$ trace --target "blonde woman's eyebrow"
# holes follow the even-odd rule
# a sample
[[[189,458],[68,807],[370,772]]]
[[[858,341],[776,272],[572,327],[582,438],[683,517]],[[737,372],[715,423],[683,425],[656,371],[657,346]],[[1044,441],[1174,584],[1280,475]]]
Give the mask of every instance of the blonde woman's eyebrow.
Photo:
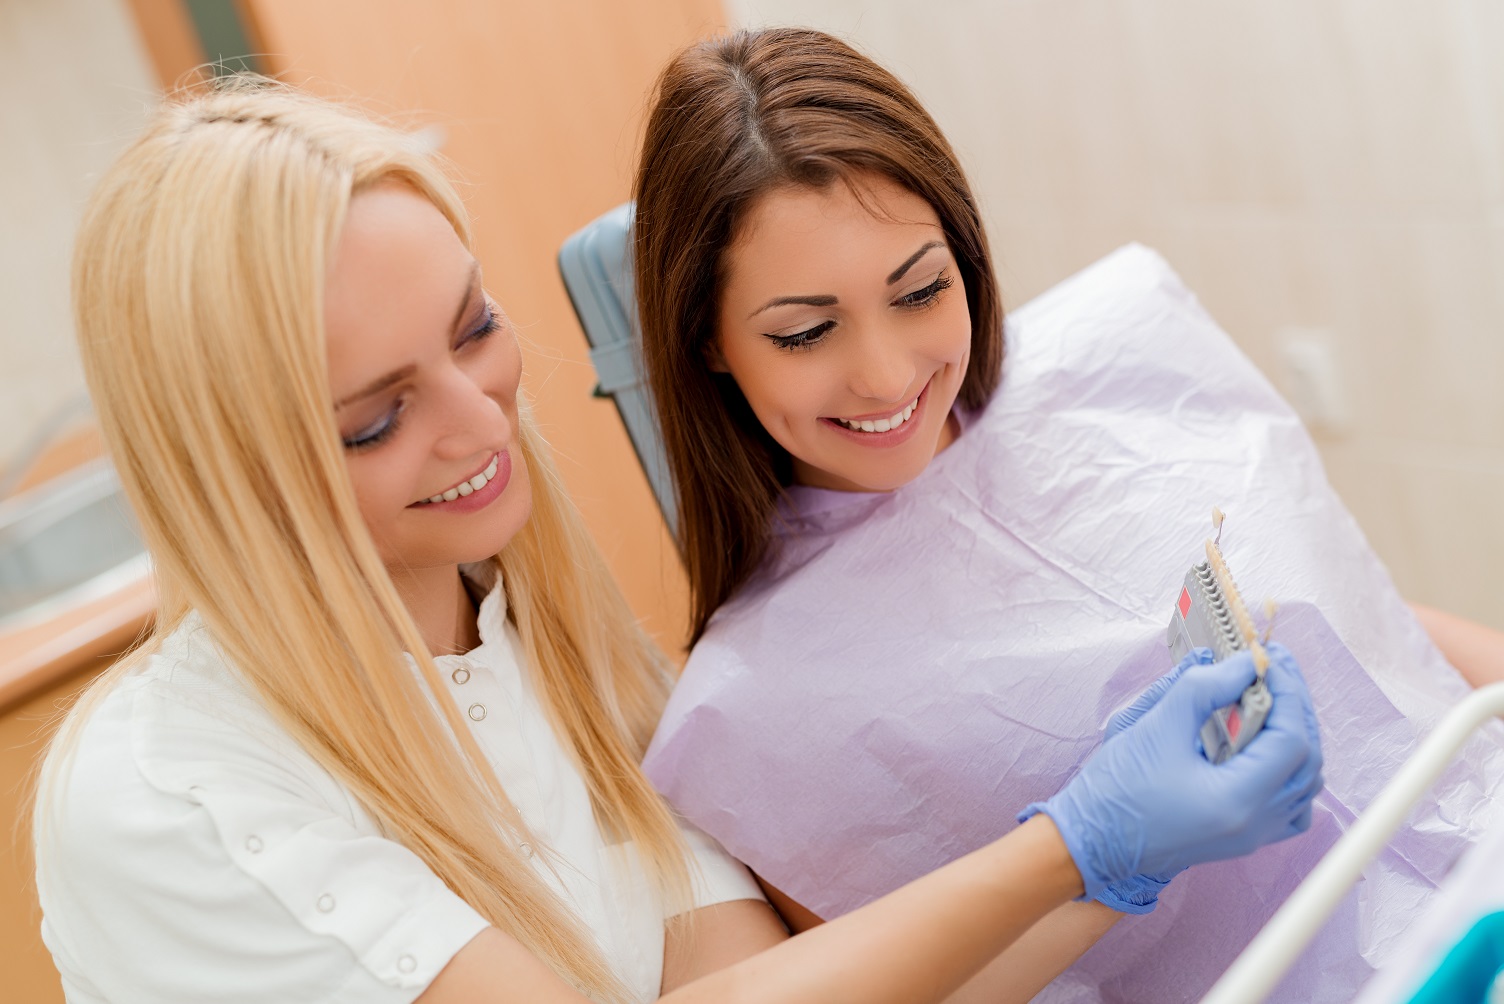
[[[480,269],[478,261],[472,259],[471,267],[469,271],[467,283],[450,326],[451,331],[457,331],[464,320],[467,309],[473,300],[480,284]]]
[[[336,402],[335,411],[343,408],[354,402],[373,395],[413,376],[416,371],[415,365],[407,365],[380,377],[360,389]],[[465,318],[467,309],[473,300],[479,285],[479,263],[472,260],[465,291],[460,301],[450,326],[451,330],[458,330]]]
[[[336,402],[335,410],[341,409],[357,401],[369,397],[413,376],[416,371],[416,367],[412,365],[407,365],[384,375]]]
[[[892,272],[888,276],[886,280],[887,285],[891,286],[899,282],[912,267],[931,250],[945,247],[945,242],[937,240],[933,240],[924,244]]]

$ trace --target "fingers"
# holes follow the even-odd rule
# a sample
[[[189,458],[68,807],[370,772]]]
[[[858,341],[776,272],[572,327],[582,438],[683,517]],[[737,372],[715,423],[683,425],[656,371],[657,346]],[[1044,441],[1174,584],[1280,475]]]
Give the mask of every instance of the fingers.
[[[1311,763],[1310,772],[1319,773],[1324,761],[1321,749],[1319,729],[1310,695],[1294,657],[1282,646],[1270,645],[1270,662],[1265,680],[1271,694],[1272,706],[1264,732],[1287,736],[1306,748]],[[1254,740],[1255,745],[1262,736]]]
[[[1243,751],[1222,766],[1250,785],[1249,794],[1287,820],[1305,815],[1310,802],[1321,789],[1323,760],[1318,731],[1310,697],[1295,661],[1286,649],[1274,646],[1266,677],[1272,699],[1270,714],[1265,726]]]
[[[1154,681],[1129,705],[1113,714],[1109,719],[1105,732],[1109,739],[1126,730],[1157,704],[1162,697],[1190,666],[1213,663],[1214,657],[1210,648],[1198,647],[1189,652],[1172,670]]]
[[[1214,665],[1197,665],[1187,668],[1171,692],[1191,714],[1195,715],[1198,728],[1214,710],[1236,702],[1243,692],[1254,680],[1256,676],[1251,653],[1242,652]]]
[[[1201,646],[1193,649],[1184,657],[1180,661],[1167,677],[1172,681],[1177,679],[1190,667],[1196,665],[1210,665],[1216,661],[1213,651],[1209,647]]]
[[[1280,816],[1288,820],[1277,839],[1284,839],[1298,835],[1307,831],[1311,825],[1313,817],[1313,804],[1311,798],[1298,803]],[[1319,783],[1316,790],[1319,791]]]
[[[1271,688],[1277,695],[1281,689],[1298,689],[1302,691],[1307,689],[1303,674],[1295,657],[1285,646],[1277,642],[1271,642],[1265,648],[1271,670],[1278,669],[1277,673],[1267,674]]]
[[[1319,771],[1310,776],[1302,778],[1302,782],[1298,787],[1292,784],[1283,788],[1276,798],[1279,812],[1283,815],[1292,817],[1298,814],[1304,809],[1308,809],[1311,803],[1324,787],[1324,777]]]

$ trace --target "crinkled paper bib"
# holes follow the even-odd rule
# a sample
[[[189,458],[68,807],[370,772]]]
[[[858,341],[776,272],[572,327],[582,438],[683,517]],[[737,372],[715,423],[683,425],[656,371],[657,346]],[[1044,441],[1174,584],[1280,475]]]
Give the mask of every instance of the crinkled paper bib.
[[[648,773],[680,810],[773,884],[828,919],[851,910],[1008,831],[1019,808],[1055,793],[1098,744],[1105,719],[1169,667],[1165,628],[1184,573],[1201,554],[1214,504],[1229,514],[1221,546],[1246,598],[1282,602],[1275,634],[1302,662],[1323,727],[1327,784],[1308,834],[1234,862],[1198,867],[1176,879],[1152,915],[1126,918],[1037,1000],[1167,1002],[1198,999],[1466,687],[1429,642],[1336,494],[1300,421],[1153,251],[1129,245],[1015,312],[1009,322],[1004,382],[992,400],[915,482],[884,496],[796,489],[786,512],[781,558],[718,613],[691,657],[647,758]],[[1475,739],[1333,917],[1271,1000],[1347,1001],[1394,947],[1452,862],[1492,821],[1491,780],[1504,775],[1504,748],[1492,733]]]

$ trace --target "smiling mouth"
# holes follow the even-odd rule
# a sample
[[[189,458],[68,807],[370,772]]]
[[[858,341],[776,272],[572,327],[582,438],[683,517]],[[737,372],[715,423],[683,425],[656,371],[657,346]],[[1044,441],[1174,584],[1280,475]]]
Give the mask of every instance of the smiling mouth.
[[[497,474],[500,456],[497,452],[483,470],[472,477],[440,493],[412,504],[421,506],[455,500],[460,497],[467,496],[485,487]]]
[[[877,419],[849,420],[835,417],[833,421],[845,428],[854,432],[877,433],[889,432],[900,427],[911,418],[920,401],[918,396],[913,401],[890,417]]]

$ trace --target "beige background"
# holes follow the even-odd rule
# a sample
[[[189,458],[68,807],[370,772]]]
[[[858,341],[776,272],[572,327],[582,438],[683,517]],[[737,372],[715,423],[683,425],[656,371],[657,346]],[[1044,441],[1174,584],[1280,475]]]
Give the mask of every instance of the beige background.
[[[68,259],[81,205],[97,176],[138,129],[158,91],[155,76],[140,45],[127,7],[114,0],[5,0],[0,3],[0,478],[40,426],[82,404],[83,382],[73,337],[68,295]]]
[[[1504,628],[1504,220],[1504,6],[1493,0],[1262,0],[1256,4],[1229,0],[954,0],[925,6],[898,0],[728,0],[738,23],[804,23],[843,33],[913,85],[956,145],[985,207],[1007,303],[1017,305],[1122,243],[1138,240],[1162,252],[1244,350],[1294,400],[1299,388],[1282,346],[1314,336],[1329,352],[1346,415],[1338,428],[1316,431],[1329,476],[1407,596]]]

